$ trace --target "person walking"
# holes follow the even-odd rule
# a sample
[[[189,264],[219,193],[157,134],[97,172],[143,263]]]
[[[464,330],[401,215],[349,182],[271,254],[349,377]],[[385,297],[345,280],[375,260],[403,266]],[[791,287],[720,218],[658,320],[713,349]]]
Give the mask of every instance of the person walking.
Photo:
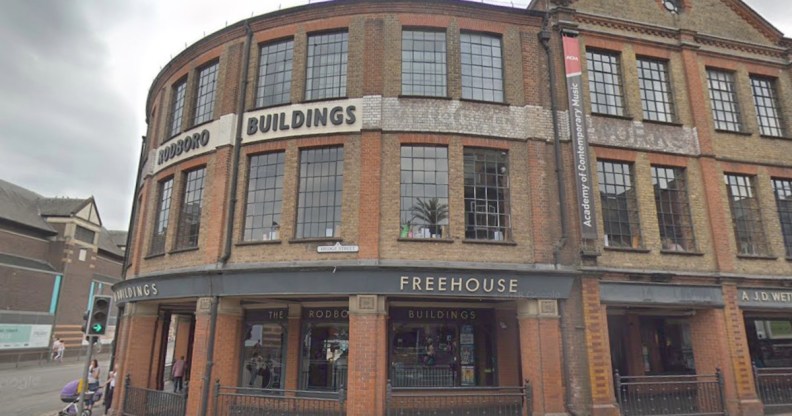
[[[172,371],[172,376],[174,387],[174,393],[182,391],[183,387],[183,379],[186,365],[184,356],[182,356],[173,364]]]
[[[94,402],[93,394],[95,394],[99,387],[100,380],[101,374],[101,370],[96,359],[93,359],[90,364],[88,376],[88,391],[93,393],[91,397],[87,402],[91,410]]]
[[[65,344],[60,338],[56,338],[53,344],[52,349],[53,357],[53,361],[58,361],[56,362],[62,363],[63,355],[65,348]]]
[[[113,369],[113,370],[108,373],[108,379],[106,383],[104,399],[105,413],[107,416],[112,405],[114,390],[116,384],[118,372],[118,364],[116,364]]]

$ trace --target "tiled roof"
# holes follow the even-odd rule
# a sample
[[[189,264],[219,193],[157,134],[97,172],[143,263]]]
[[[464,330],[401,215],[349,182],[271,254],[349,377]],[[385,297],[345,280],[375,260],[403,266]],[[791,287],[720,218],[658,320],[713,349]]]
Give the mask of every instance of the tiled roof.
[[[70,216],[78,211],[84,206],[88,199],[58,198],[41,198],[39,201],[39,206],[42,216]]]
[[[53,235],[57,233],[47,222],[41,215],[38,203],[43,197],[33,192],[8,182],[0,179],[0,219],[6,220],[15,223],[40,230]]]
[[[42,261],[13,255],[4,253],[0,253],[0,266],[10,266],[43,271],[48,272],[54,272],[55,268],[49,263]]]

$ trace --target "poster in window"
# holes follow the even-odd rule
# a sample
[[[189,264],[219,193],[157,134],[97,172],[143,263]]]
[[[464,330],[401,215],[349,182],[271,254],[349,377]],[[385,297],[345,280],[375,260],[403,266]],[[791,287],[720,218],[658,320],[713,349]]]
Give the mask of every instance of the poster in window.
[[[473,345],[462,345],[460,348],[460,359],[462,365],[470,365],[474,364],[474,360]]]
[[[464,386],[471,386],[475,385],[475,375],[474,366],[462,366],[461,385]]]
[[[472,345],[474,342],[473,327],[470,325],[464,325],[461,327],[460,342],[461,345],[465,345],[467,344]]]

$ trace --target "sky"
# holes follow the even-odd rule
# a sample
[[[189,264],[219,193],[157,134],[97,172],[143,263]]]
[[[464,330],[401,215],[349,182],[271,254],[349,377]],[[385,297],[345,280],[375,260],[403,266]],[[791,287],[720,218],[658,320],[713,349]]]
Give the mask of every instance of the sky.
[[[209,34],[248,17],[298,5],[308,4],[309,0],[234,0],[222,2],[215,0],[5,0],[0,8],[0,169],[0,178],[47,197],[95,198],[104,226],[109,229],[127,229],[142,137],[146,133],[145,102],[150,85],[163,66],[189,45]],[[748,4],[788,37],[792,35],[792,8],[780,0],[747,0]],[[524,7],[530,0],[502,0],[502,4]]]

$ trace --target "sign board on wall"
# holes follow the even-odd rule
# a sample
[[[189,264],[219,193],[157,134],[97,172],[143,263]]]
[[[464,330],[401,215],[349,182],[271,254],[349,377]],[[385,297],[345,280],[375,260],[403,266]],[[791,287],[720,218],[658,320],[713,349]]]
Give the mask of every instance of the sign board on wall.
[[[362,127],[362,99],[344,99],[346,100],[327,101],[270,108],[244,113],[244,143],[308,135],[346,133],[360,131]]]
[[[0,350],[15,349],[44,348],[48,347],[52,329],[52,325],[18,324],[0,324]]]

